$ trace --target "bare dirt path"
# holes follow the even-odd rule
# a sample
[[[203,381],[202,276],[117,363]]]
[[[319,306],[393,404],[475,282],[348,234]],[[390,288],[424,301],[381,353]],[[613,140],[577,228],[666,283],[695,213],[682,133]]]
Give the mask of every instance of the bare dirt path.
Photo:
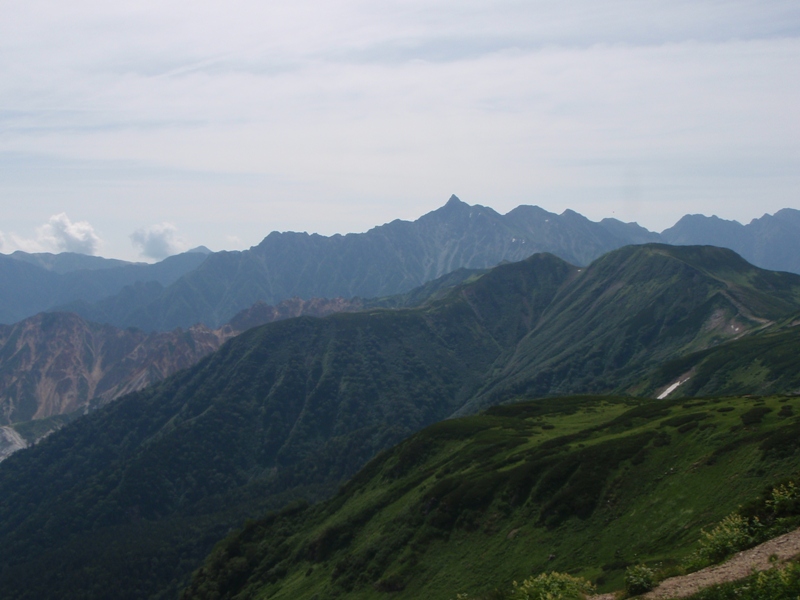
[[[712,566],[687,575],[674,577],[664,580],[657,588],[640,597],[649,600],[663,600],[687,597],[707,587],[744,578],[751,574],[753,570],[763,571],[800,554],[800,528],[752,548],[738,553],[724,563]],[[594,596],[591,600],[612,600],[617,596],[613,593]],[[770,557],[777,558],[777,563],[770,561]]]

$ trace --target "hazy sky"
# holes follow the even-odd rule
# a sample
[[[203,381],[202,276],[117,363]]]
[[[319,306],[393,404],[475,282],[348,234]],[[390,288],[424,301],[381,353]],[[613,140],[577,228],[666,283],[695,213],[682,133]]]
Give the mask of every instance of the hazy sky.
[[[73,250],[130,259],[159,256],[204,243],[214,250],[248,248],[274,229],[328,233],[361,231],[396,218],[413,219],[444,204],[450,194],[506,212],[518,204],[536,204],[556,213],[570,207],[595,220],[610,215],[661,231],[686,213],[714,214],[743,222],[784,207],[800,208],[800,1],[610,0],[536,1],[407,0],[185,1],[0,1],[0,252]]]

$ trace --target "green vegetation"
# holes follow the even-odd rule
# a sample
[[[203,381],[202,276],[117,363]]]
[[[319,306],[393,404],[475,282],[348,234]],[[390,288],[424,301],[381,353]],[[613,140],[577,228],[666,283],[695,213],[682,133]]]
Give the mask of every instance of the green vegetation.
[[[549,254],[502,266],[435,296],[421,307],[285,320],[246,332],[194,367],[76,421],[0,465],[0,589],[13,598],[103,599],[112,587],[119,599],[174,597],[218,540],[245,521],[299,499],[311,502],[330,497],[342,483],[354,477],[329,504],[273,516],[272,526],[256,520],[245,528],[239,550],[215,555],[207,567],[221,597],[264,586],[288,599],[298,590],[366,596],[391,592],[409,597],[423,589],[441,598],[456,591],[488,593],[491,580],[502,584],[554,569],[621,587],[625,566],[655,560],[680,560],[671,548],[692,549],[701,528],[719,520],[772,478],[791,475],[800,440],[793,399],[657,402],[624,398],[557,398],[518,405],[496,406],[507,400],[642,388],[662,361],[762,328],[766,319],[787,319],[800,309],[800,277],[759,271],[732,253],[714,248],[674,248],[656,245],[621,249],[580,270]],[[468,415],[494,405],[485,415],[442,421],[457,414]],[[436,422],[434,426],[390,451],[392,446]]]
[[[217,540],[248,516],[256,516],[298,497],[313,501],[326,497],[378,452],[454,412],[502,350],[498,338],[510,345],[527,332],[523,323],[537,320],[534,311],[547,304],[573,268],[552,256],[538,256],[521,265],[506,265],[423,309],[340,314],[325,319],[301,318],[275,323],[246,332],[191,369],[76,421],[30,450],[10,457],[0,470],[0,586],[16,598],[100,598],[109,587],[119,587],[118,599],[152,595],[173,596]],[[71,566],[54,574],[46,565],[57,560]],[[509,294],[504,280],[515,282],[516,294]],[[470,307],[470,301],[482,307],[482,315]],[[500,319],[497,310],[513,316]]]
[[[512,598],[522,600],[582,600],[588,595],[594,592],[595,588],[592,584],[584,579],[564,573],[551,572],[528,578],[520,583],[513,582]]]
[[[727,516],[711,530],[702,532],[703,536],[696,554],[700,566],[719,562],[736,552],[754,545],[757,538],[757,529],[760,524],[757,520],[751,521],[735,513]]]
[[[32,420],[14,424],[13,427],[28,443],[34,443],[49,434],[59,429],[80,416],[79,414],[72,413],[65,415],[56,415],[42,419]]]
[[[800,491],[794,478],[768,485],[757,499],[749,502],[724,518],[710,530],[703,530],[699,546],[693,555],[688,558],[687,565],[690,569],[694,570],[720,562],[735,553],[792,530],[800,526]],[[786,433],[767,437],[761,444],[761,449],[769,460],[769,451]],[[787,427],[787,433],[795,429]]]
[[[638,595],[643,594],[653,589],[657,583],[655,571],[649,567],[643,564],[639,564],[627,568],[625,572],[624,581],[626,592],[631,595]]]
[[[562,288],[544,312],[535,330],[521,340],[508,360],[489,376],[482,389],[468,403],[469,408],[491,406],[511,397],[585,393],[621,393],[653,396],[680,377],[692,374],[675,396],[762,393],[784,393],[800,389],[800,379],[796,349],[800,328],[794,327],[800,290],[796,275],[758,270],[727,250],[705,247],[670,247],[657,245],[626,247],[602,257]],[[717,357],[704,367],[700,358]],[[761,359],[763,367],[752,369],[755,359]]]
[[[800,404],[800,398],[727,398],[664,402],[607,397],[576,397],[496,407],[479,416],[443,422],[430,427],[372,461],[330,501],[252,522],[217,546],[184,594],[184,599],[293,598],[377,599],[389,592],[399,600],[422,597],[446,600],[457,592],[471,597],[500,597],[511,592],[511,583],[554,570],[595,581],[602,592],[630,585],[651,586],[657,574],[679,566],[700,546],[703,529],[720,522],[738,506],[759,498],[740,510],[756,515],[793,505],[794,491],[786,478],[800,471],[800,453],[795,450],[776,459],[770,445],[797,428],[775,414],[781,404]],[[751,429],[741,428],[741,416],[757,405],[774,409]],[[681,432],[687,421],[704,425]]]
[[[800,565],[791,563],[784,568],[775,568],[757,573],[744,580],[711,587],[692,596],[687,600],[796,600],[800,595]]]
[[[776,326],[743,338],[669,361],[655,370],[649,384],[640,389],[650,391],[664,387],[685,374],[691,373],[690,378],[676,390],[671,397],[687,397],[718,394],[767,394],[782,391],[800,393],[800,371],[797,367],[797,349],[800,345],[800,327],[786,328]]]

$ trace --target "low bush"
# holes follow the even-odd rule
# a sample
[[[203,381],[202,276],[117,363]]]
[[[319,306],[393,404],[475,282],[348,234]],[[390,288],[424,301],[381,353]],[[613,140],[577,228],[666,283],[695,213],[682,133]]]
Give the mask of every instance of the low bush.
[[[514,581],[510,593],[500,590],[496,590],[480,596],[472,596],[467,593],[458,593],[454,600],[583,600],[595,593],[595,586],[587,580],[564,573],[551,572],[529,577],[520,583]]]
[[[778,568],[770,569],[753,575],[745,580],[711,587],[690,597],[690,600],[796,600],[800,595],[800,565],[793,563],[782,569]]]
[[[582,600],[595,591],[594,586],[587,580],[564,573],[552,572],[529,578],[520,583],[513,582],[512,598],[516,600]]]
[[[757,517],[749,519],[735,513],[725,517],[719,524],[709,531],[702,530],[700,546],[693,557],[696,566],[709,563],[715,563],[740,550],[750,547],[757,538],[757,532],[760,527],[760,522]]]
[[[746,412],[741,415],[740,418],[745,426],[750,426],[758,424],[762,422],[764,416],[772,411],[771,408],[763,406],[757,406]]]
[[[625,573],[624,580],[626,592],[631,595],[638,595],[643,594],[653,589],[657,584],[655,571],[645,565],[641,564],[627,568]]]

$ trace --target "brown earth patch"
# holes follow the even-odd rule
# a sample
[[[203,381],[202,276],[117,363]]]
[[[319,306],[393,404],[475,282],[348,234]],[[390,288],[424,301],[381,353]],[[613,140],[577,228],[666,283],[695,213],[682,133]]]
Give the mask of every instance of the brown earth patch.
[[[786,534],[779,536],[750,549],[738,553],[722,564],[711,566],[691,574],[669,578],[660,583],[656,588],[640,597],[648,600],[663,600],[688,597],[703,589],[714,585],[738,580],[749,576],[754,571],[762,571],[777,566],[800,554],[800,528]],[[618,592],[593,596],[590,600],[613,600],[622,593]]]

